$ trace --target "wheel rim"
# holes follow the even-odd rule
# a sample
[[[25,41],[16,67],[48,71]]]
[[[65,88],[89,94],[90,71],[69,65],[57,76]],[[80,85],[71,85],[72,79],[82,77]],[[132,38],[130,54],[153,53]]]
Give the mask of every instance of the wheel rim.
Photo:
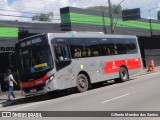
[[[78,74],[77,83],[77,88],[79,92],[84,92],[88,90],[89,83],[87,77],[85,75],[81,74],[79,76]]]
[[[86,80],[85,79],[81,77],[78,81],[79,82],[79,86],[82,88],[84,88],[88,85],[86,85]]]
[[[122,70],[121,74],[123,79],[127,79],[127,75],[126,70]]]

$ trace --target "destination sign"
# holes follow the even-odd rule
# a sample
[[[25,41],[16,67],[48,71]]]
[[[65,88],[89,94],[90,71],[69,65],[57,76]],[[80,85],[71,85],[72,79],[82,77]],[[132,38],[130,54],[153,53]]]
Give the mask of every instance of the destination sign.
[[[42,42],[42,38],[38,37],[38,38],[31,39],[23,42],[21,43],[20,44],[21,48],[22,47],[30,46],[30,45]]]

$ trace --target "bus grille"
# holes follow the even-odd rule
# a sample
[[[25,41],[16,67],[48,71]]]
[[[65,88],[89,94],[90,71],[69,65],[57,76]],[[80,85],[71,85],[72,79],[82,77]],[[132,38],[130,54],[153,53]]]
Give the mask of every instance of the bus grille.
[[[23,91],[26,93],[31,93],[31,90],[35,89],[36,91],[37,92],[43,90],[44,86],[45,85],[39,85],[41,86],[36,86],[27,88],[23,88]]]

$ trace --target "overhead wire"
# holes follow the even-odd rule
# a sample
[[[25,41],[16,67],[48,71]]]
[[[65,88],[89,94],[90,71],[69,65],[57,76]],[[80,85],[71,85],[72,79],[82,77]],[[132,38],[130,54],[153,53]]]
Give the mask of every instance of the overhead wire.
[[[144,34],[144,32],[140,32],[140,31],[135,30],[131,28],[135,28],[133,26],[129,26],[129,25],[118,24],[121,25],[122,27],[125,27],[125,28],[130,28],[130,29],[127,29],[127,32],[129,30],[129,31],[135,31],[139,33],[141,33]],[[76,27],[80,29],[87,29],[87,28],[90,28],[89,26],[85,26],[85,25],[79,25]],[[92,27],[96,27],[96,28],[98,27],[101,28],[103,30],[103,26],[102,25],[92,25]],[[62,27],[60,29],[63,29],[63,30],[69,30],[69,29],[72,29],[70,27]],[[7,32],[7,33],[16,33],[17,31]],[[27,28],[34,28],[31,26],[30,27],[27,26]],[[44,28],[39,26],[35,28]],[[115,30],[118,31],[119,29]],[[123,29],[120,30],[123,31]],[[25,27],[25,26],[24,26]],[[132,30],[131,29],[132,29]],[[126,30],[125,31],[126,31]],[[6,33],[5,34],[6,34]]]
[[[13,10],[5,10],[5,9],[0,9],[0,10],[3,10],[3,11],[20,12],[20,13],[28,13],[28,14],[40,14],[37,12],[37,13],[34,13],[34,12],[25,12],[25,11],[13,11]],[[39,3],[37,3],[42,5],[43,4],[44,5],[44,3],[50,3],[50,5],[52,5],[51,2],[43,1],[43,3],[39,1]],[[160,7],[155,7],[150,9],[157,9],[157,8],[160,8]],[[33,7],[29,7],[27,6],[27,7],[25,6],[25,8],[33,8]],[[55,4],[55,3],[60,3],[60,2],[56,2],[54,1],[54,3],[53,4]],[[148,10],[144,10],[140,12],[144,12]],[[17,0],[17,1],[21,1],[21,0]],[[96,2],[94,2],[95,4]],[[47,9],[45,9],[47,11]],[[84,5],[84,2],[83,2]],[[69,3],[67,2],[67,3]],[[35,6],[34,7],[35,8]],[[64,1],[65,2],[65,1]],[[77,2],[76,2],[77,3]],[[99,2],[98,3],[99,3]],[[62,4],[62,3],[61,3]],[[104,3],[103,3],[104,4]],[[37,5],[37,4],[36,5]],[[49,10],[49,9],[48,9]]]
[[[33,17],[23,16],[12,15],[0,14],[0,16],[5,16],[16,17],[20,17],[21,18],[22,17],[27,18],[31,18]]]
[[[131,28],[133,28],[132,26],[128,26],[128,25],[121,25],[124,26],[125,28],[129,28],[129,29],[127,29],[127,31],[125,30],[124,31],[129,33],[128,31],[134,32],[133,31],[137,32],[138,33],[144,34],[144,32],[138,31],[136,30]],[[79,29],[86,29],[86,28],[91,28],[88,26],[79,25],[77,28],[79,28]],[[70,27],[62,27],[61,29],[63,29],[63,30],[68,30],[71,29]],[[98,25],[95,25],[91,27],[96,27],[96,28],[98,27],[101,28],[103,30],[103,26],[98,26]],[[7,32],[7,33],[16,33],[17,31],[13,31],[13,32]],[[119,29],[116,29],[116,31],[119,31]],[[121,29],[120,31],[123,31],[123,29]],[[42,27],[38,27],[38,28],[42,28]],[[0,34],[2,34],[1,32]],[[37,28],[37,27],[36,27]],[[6,33],[5,33],[6,34]]]
[[[30,12],[20,11],[14,10],[2,9],[0,9],[2,11],[7,11],[12,12],[23,13],[34,14],[38,14],[40,13]]]
[[[45,3],[49,3],[47,4],[48,5],[48,4],[52,6],[52,4],[61,3],[61,5],[66,5],[66,4],[64,4],[64,3],[70,4],[69,2],[63,1],[63,3],[62,2],[56,2],[55,0],[54,2],[48,2],[48,1],[43,0],[43,2],[40,1],[38,1],[38,3],[37,2],[35,2],[36,3],[36,5],[44,5]],[[103,3],[100,3],[100,2],[96,2],[95,1],[94,2],[92,1],[92,4],[94,3],[94,4],[97,3],[97,4],[102,4],[103,5],[105,4],[104,2]],[[91,2],[86,2],[86,1],[83,1],[83,5],[88,5],[88,3],[91,3]],[[25,6],[25,8],[35,8],[35,6],[32,7],[29,7],[28,6],[27,7]],[[82,2],[80,1],[78,2],[77,0],[76,3],[82,4]],[[149,9],[151,10],[151,9],[157,9],[157,8],[160,8],[160,7],[154,7],[154,8]],[[142,13],[143,11],[147,11],[147,10],[143,10],[143,11],[141,11]],[[16,1],[20,1],[21,2],[21,0],[16,0]],[[72,1],[72,0],[69,1]],[[73,4],[71,3],[71,4]],[[26,0],[27,1],[27,0]],[[32,2],[33,2],[33,1]],[[107,3],[107,2],[106,3]],[[75,3],[74,3],[75,4]],[[87,4],[86,3],[87,3]],[[107,5],[107,4],[106,4]],[[96,5],[97,6],[97,5]],[[20,6],[21,7],[21,6]]]
[[[86,19],[82,21],[78,20],[72,20],[73,23],[81,23],[87,24],[88,23],[92,23],[92,25],[97,25],[95,24],[99,25],[103,25],[103,21],[95,21],[97,22],[88,20],[89,17],[84,17],[82,18],[86,18]],[[136,24],[140,25],[144,25],[145,23],[145,26],[147,22],[143,22],[139,21],[140,22],[135,23],[128,21],[124,22],[126,23],[130,23],[134,25],[138,25]],[[65,21],[66,20],[67,21],[69,19],[54,19],[52,20],[57,20],[61,21],[61,20]],[[13,16],[15,17],[25,17],[27,16]],[[73,17],[77,19],[81,17],[80,16],[78,17]],[[12,16],[14,15],[4,15],[7,16]],[[105,25],[107,25],[111,24],[109,23],[107,24]],[[120,24],[123,25],[127,25],[125,24]],[[29,17],[27,18],[31,18],[33,17]],[[149,22],[148,25],[149,27]],[[86,22],[87,23],[85,23],[85,22]],[[119,23],[118,22],[118,24],[119,24]]]
[[[18,17],[23,18],[21,17],[26,18],[33,18],[31,17],[22,15],[24,16],[22,16],[12,15],[0,14],[1,16],[5,16]],[[83,18],[87,19],[92,17],[96,17],[94,15],[90,15],[89,17],[89,15],[85,17],[84,16],[83,14],[81,15],[78,15],[78,17],[74,17],[74,19],[77,19],[81,17],[82,16],[83,16]],[[57,19],[52,19],[55,20],[59,20]],[[57,16],[55,17],[59,17],[61,16]],[[121,17],[123,16],[119,16],[117,17]],[[100,15],[99,17],[101,17]],[[138,24],[140,24],[139,22]],[[129,15],[128,14],[128,16],[129,16]],[[116,18],[116,17],[115,16],[115,18]],[[60,20],[61,20],[61,19],[60,18]],[[64,19],[63,18],[63,20],[64,20]],[[67,19],[66,18],[66,20],[67,20]],[[89,21],[88,20],[88,22],[89,22]],[[127,22],[127,21],[126,20],[126,22]],[[137,23],[136,22],[136,24],[137,24]]]
[[[86,20],[80,21],[82,20],[73,20],[71,21],[76,23],[77,22],[84,23],[84,22],[88,23],[97,24],[101,24],[102,25],[103,24],[103,20],[101,21],[97,21],[95,22],[87,19],[92,18],[90,17],[82,17]],[[139,25],[143,25],[148,22],[137,21],[139,22],[135,23],[131,22],[133,21],[125,21],[125,23],[129,23],[137,25],[137,24]],[[1,15],[6,16],[19,17],[26,18],[30,18],[30,19],[33,17],[24,16],[20,16],[10,15],[6,15],[0,14]],[[54,19],[52,20],[57,20],[62,21],[60,20],[64,21],[66,21],[64,20],[68,21],[68,19]],[[82,18],[80,16],[78,17],[74,17],[74,19],[77,19]],[[100,15],[99,17],[101,17]],[[148,23],[148,25],[149,25],[149,24]]]
[[[39,13],[31,12],[19,11],[10,10],[0,9],[0,10],[4,11],[17,12],[23,13],[34,14],[41,14]],[[145,11],[140,11],[142,12],[146,12],[150,10],[143,10]],[[160,7],[157,7],[154,9],[159,8],[160,8]],[[59,15],[55,15],[58,17],[59,17]],[[25,17],[29,17],[27,16],[22,16]],[[0,14],[3,15],[5,14]],[[118,16],[121,17],[123,16]],[[10,16],[12,16],[11,14]],[[22,17],[21,15],[20,17]],[[14,16],[14,15],[13,14],[13,16]],[[17,15],[17,17],[18,17],[18,16]]]
[[[135,28],[135,27],[124,24],[119,24],[119,23],[117,24],[123,27],[127,27],[126,26],[131,28]],[[84,25],[86,24],[81,25],[83,24],[79,25],[77,25],[77,28],[81,28],[79,27],[84,28],[89,28]],[[99,27],[103,27],[103,24],[98,24],[100,25],[96,24],[90,24],[90,25]],[[27,26],[29,25],[26,26],[24,25],[20,27],[22,27],[31,28],[33,28],[33,26]],[[45,28],[42,26],[36,26],[36,28]],[[67,29],[71,27],[62,27],[60,27],[64,29],[65,28]],[[16,26],[19,27],[21,26],[18,25]],[[103,22],[98,22],[101,23]],[[75,20],[74,22],[76,22]],[[86,22],[88,22],[87,20]],[[96,23],[97,23],[97,22],[96,21]],[[89,24],[88,23],[88,25],[89,25]]]

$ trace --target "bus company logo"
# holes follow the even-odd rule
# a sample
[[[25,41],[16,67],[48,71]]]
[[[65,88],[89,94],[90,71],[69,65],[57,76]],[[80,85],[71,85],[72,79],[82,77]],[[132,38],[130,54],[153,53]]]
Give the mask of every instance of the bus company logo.
[[[36,81],[36,85],[38,85],[43,84],[43,80],[38,80],[40,81]]]
[[[2,112],[2,117],[12,117],[11,114],[11,112]]]

